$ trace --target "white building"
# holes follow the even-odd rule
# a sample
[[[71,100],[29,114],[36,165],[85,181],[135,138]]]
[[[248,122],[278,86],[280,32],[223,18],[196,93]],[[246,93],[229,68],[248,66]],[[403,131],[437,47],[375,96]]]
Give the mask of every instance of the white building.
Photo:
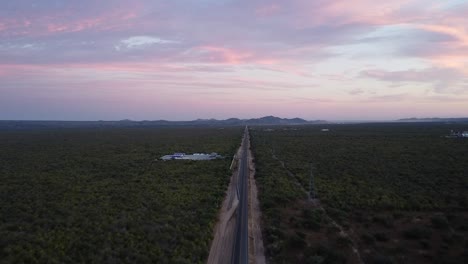
[[[222,156],[214,152],[210,154],[200,153],[189,154],[181,153],[175,153],[171,155],[166,155],[161,157],[160,159],[163,160],[211,160],[215,159],[222,158]]]

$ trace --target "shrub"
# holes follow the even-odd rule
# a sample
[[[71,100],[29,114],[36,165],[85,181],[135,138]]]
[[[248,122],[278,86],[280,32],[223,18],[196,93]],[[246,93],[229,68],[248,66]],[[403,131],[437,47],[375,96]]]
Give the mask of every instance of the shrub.
[[[297,232],[295,234],[289,237],[288,242],[289,246],[292,248],[303,248],[306,246],[305,235],[305,234]]]
[[[375,238],[371,235],[367,233],[365,233],[361,235],[361,238],[364,243],[369,245],[373,245],[375,242]]]
[[[390,228],[394,226],[393,223],[393,219],[387,216],[388,217],[382,216],[374,216],[372,220],[374,222],[384,226],[385,227]]]
[[[420,241],[421,248],[426,249],[426,250],[431,248],[431,247],[430,243],[426,240],[421,240],[423,241]]]
[[[310,256],[310,257],[306,259],[306,263],[311,264],[320,264],[325,263],[325,258],[321,256],[315,255],[314,256]]]
[[[432,233],[431,232],[429,229],[423,226],[415,226],[408,229],[403,232],[403,236],[407,239],[412,239],[416,240],[426,238],[426,239],[430,238]]]
[[[345,211],[340,209],[334,208],[328,208],[327,211],[328,215],[332,218],[336,220],[336,221],[341,223],[346,220],[348,219],[348,213]]]
[[[352,242],[349,237],[345,236],[341,236],[341,234],[336,240],[336,242],[338,246],[339,247],[343,247],[341,248],[349,246]]]
[[[317,255],[322,256],[326,259],[324,263],[346,263],[346,258],[341,251],[323,245],[319,245],[316,250],[317,254]]]
[[[323,211],[318,209],[304,209],[303,212],[303,216],[304,218],[301,224],[304,228],[312,230],[318,230],[321,228],[321,224],[323,220]]]
[[[393,262],[389,257],[382,255],[377,255],[373,257],[372,258],[370,263],[377,264],[392,264]]]
[[[382,232],[379,232],[374,234],[374,238],[378,241],[383,242],[385,242],[389,240],[389,238],[387,234]]]
[[[437,229],[446,229],[449,227],[449,223],[447,219],[444,215],[438,214],[439,215],[434,215],[431,219],[432,226]]]

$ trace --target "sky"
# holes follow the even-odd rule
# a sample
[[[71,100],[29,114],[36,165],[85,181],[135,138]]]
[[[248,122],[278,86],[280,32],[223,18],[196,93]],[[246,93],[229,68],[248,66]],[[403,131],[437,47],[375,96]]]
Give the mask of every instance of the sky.
[[[410,117],[468,117],[468,0],[400,0],[386,1],[364,0],[292,0],[284,1],[248,0],[85,0],[76,1],[55,0],[0,1],[0,120],[7,120],[190,120],[200,118],[250,118],[271,115],[283,117],[299,117],[309,120],[388,120]]]

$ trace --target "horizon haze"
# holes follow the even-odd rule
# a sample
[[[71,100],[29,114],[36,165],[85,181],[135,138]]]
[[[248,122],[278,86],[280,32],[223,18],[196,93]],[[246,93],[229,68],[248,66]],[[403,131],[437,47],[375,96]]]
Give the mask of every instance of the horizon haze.
[[[226,119],[232,117],[244,119],[271,115],[286,118],[298,117],[308,120],[395,120],[403,118],[466,117],[468,113],[468,1],[400,0],[383,3],[367,0],[344,1],[304,0],[280,1],[248,0],[158,1],[143,0],[89,1],[22,0],[0,2],[0,120],[169,120],[178,121],[205,118]]]

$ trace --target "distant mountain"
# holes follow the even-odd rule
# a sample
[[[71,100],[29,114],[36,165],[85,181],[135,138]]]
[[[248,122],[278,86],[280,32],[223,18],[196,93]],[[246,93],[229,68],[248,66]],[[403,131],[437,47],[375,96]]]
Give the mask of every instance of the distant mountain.
[[[291,125],[306,124],[310,122],[300,118],[286,119],[288,118],[282,118],[271,116],[266,116],[261,118],[244,120],[244,123],[250,125]]]
[[[98,127],[147,127],[170,126],[229,126],[260,125],[294,125],[317,124],[326,124],[330,122],[322,120],[309,121],[299,118],[294,118],[290,119],[271,116],[267,116],[259,118],[245,119],[231,118],[223,120],[209,119],[199,119],[191,121],[170,121],[164,120],[146,121],[134,121],[127,119],[116,121],[0,121],[0,129],[5,130],[39,129],[56,128],[75,128]]]
[[[408,118],[396,120],[399,122],[442,122],[461,123],[468,123],[468,117],[466,118],[440,118],[435,117],[431,118]]]
[[[201,125],[223,125],[227,126],[248,125],[293,125],[314,124],[321,123],[319,124],[328,123],[327,121],[319,120],[313,121],[309,121],[299,118],[294,118],[290,119],[286,118],[281,118],[273,116],[267,116],[259,118],[245,119],[231,118],[223,120],[209,119],[199,119],[192,121],[182,121],[170,122],[176,124]]]

